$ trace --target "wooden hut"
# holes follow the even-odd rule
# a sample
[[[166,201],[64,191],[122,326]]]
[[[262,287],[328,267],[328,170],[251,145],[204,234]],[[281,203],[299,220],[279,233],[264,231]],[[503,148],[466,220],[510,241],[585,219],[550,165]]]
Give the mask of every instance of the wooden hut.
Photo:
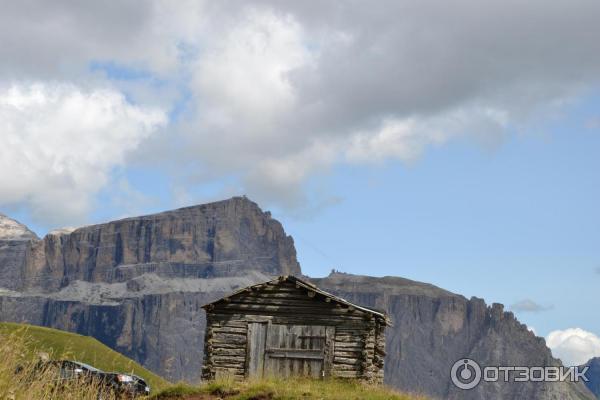
[[[383,383],[385,347],[384,329],[389,323],[384,313],[354,304],[326,292],[307,282],[293,276],[282,276],[277,279],[245,288],[204,306],[207,316],[204,356],[203,379],[211,379],[222,376],[231,376],[238,379],[268,376],[282,376],[301,375],[319,378],[326,377],[356,378],[379,383]]]

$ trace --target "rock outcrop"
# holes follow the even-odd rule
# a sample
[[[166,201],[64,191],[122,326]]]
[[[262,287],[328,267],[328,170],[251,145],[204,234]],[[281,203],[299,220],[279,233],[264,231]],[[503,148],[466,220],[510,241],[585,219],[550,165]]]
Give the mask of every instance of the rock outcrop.
[[[13,219],[12,219],[1,213],[0,214],[0,240],[19,241],[24,241],[32,239],[38,239],[37,235],[26,227],[26,226]]]
[[[24,271],[26,259],[31,250],[31,245],[39,240],[36,234],[31,231],[24,225],[0,213],[0,288],[11,290],[20,289]]]
[[[597,358],[593,358],[589,361],[582,367],[588,367],[588,370],[586,374],[588,381],[586,385],[591,392],[600,400],[600,357],[595,357]]]
[[[76,229],[52,232],[41,240],[23,227],[0,240],[0,320],[24,322],[67,330],[92,336],[167,378],[197,381],[201,369],[205,316],[200,306],[242,287],[285,274],[301,275],[292,238],[286,235],[281,224],[246,198],[237,197],[229,200]],[[563,384],[482,384],[472,391],[464,392],[453,387],[449,379],[450,366],[459,358],[470,357],[485,365],[556,365],[542,339],[537,338],[499,305],[487,306],[482,299],[468,299],[433,286],[400,278],[374,278],[334,273],[326,278],[311,280],[319,286],[360,304],[387,310],[394,324],[387,332],[386,382],[401,389],[427,394],[433,398],[466,399],[591,399],[592,395],[583,385]]]

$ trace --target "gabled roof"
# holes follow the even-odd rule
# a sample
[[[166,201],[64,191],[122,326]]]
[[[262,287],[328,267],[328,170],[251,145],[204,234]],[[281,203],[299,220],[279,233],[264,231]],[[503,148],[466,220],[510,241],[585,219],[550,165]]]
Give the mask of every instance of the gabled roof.
[[[249,286],[238,290],[222,298],[202,306],[202,308],[207,309],[212,308],[213,305],[226,301],[232,297],[254,289],[258,290],[268,285],[277,285],[283,282],[287,282],[295,284],[298,287],[322,296],[348,308],[353,308],[372,315],[381,320],[387,325],[392,325],[385,314],[386,313],[358,305],[320,289],[313,284],[291,275],[285,275],[269,281]]]

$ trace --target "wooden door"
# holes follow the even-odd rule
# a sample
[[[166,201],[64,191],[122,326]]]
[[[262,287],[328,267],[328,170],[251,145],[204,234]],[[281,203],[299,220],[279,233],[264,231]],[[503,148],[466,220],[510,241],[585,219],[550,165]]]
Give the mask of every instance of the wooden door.
[[[281,325],[273,324],[267,326],[267,332],[264,353],[264,375],[286,377],[297,375],[318,378],[328,375],[330,367],[329,355],[333,353],[333,347],[334,328],[330,327],[310,325]]]
[[[267,330],[267,323],[259,323],[253,322],[248,324],[247,339],[247,348],[246,363],[247,367],[246,372],[247,376],[252,378],[257,377],[259,378],[263,376],[265,356],[264,358]]]

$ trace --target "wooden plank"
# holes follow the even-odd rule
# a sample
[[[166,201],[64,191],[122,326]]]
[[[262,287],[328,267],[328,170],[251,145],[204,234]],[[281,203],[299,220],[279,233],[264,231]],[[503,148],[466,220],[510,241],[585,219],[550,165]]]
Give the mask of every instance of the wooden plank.
[[[316,349],[312,349],[296,348],[292,347],[290,348],[268,348],[264,351],[267,353],[272,353],[285,352],[301,354],[307,353],[308,354],[323,354],[323,350],[322,348]]]
[[[326,377],[330,377],[333,364],[334,355],[336,351],[335,346],[335,327],[325,327],[326,334],[325,343],[325,358],[323,368],[323,375]]]
[[[244,370],[245,364],[245,358],[242,358],[238,360],[231,360],[227,359],[219,360],[215,359],[211,366],[218,367],[239,368],[239,369]]]
[[[280,329],[281,325],[269,324],[267,327],[266,343],[266,347],[271,348],[276,347],[280,347]],[[285,371],[281,371],[279,367],[281,365],[277,361],[265,355],[264,368],[264,372],[265,376],[278,376],[285,375]]]
[[[366,332],[368,327],[363,323],[359,325],[361,326],[355,326],[357,325],[351,326],[339,326],[337,330],[336,331],[336,335],[362,335]],[[344,321],[345,319],[347,317],[344,317]]]
[[[262,309],[265,311],[272,311],[278,308],[288,308],[299,309],[299,311],[318,313],[330,313],[336,315],[345,315],[344,311],[331,306],[325,303],[317,302],[307,302],[279,300],[271,301],[273,300],[262,300],[258,301],[233,301],[223,306],[222,310],[243,310]],[[360,316],[356,315],[358,320]]]
[[[333,360],[334,364],[341,364],[358,365],[362,363],[362,360],[359,358],[348,358],[335,356]]]
[[[244,368],[246,358],[246,354],[237,355],[213,354],[212,361],[214,364],[221,363],[221,364],[226,363],[231,363],[240,364],[240,367]]]
[[[300,299],[287,297],[275,298],[269,297],[265,298],[257,297],[244,297],[246,298],[235,299],[226,304],[224,304],[221,308],[229,306],[233,304],[253,304],[276,305],[284,305],[288,304],[290,305],[309,306],[318,308],[329,309],[338,308],[334,306],[334,305],[307,297],[301,298]]]
[[[243,343],[238,343],[220,342],[216,342],[212,341],[214,342],[208,344],[208,345],[211,349],[212,350],[220,348],[227,349],[235,349],[246,350],[246,345]]]
[[[359,351],[342,351],[338,349],[334,352],[334,355],[337,357],[348,358],[358,358],[361,356],[361,352]]]
[[[298,311],[294,313],[272,313],[273,318],[272,320],[274,324],[294,324],[301,325],[306,324],[307,320],[316,325],[323,326],[332,326],[349,325],[354,324],[357,328],[362,327],[362,319],[360,318],[342,316],[328,313],[324,315],[312,313],[302,313]]]
[[[212,353],[216,356],[222,356],[220,355],[229,356],[238,356],[245,357],[246,355],[246,349],[244,348],[230,348],[216,347],[212,349]]]
[[[245,344],[246,340],[246,336],[247,335],[218,333],[213,336],[213,337],[209,339],[209,343],[230,343]]]
[[[353,333],[347,332],[342,332],[340,333],[336,332],[336,338],[334,338],[338,341],[344,341],[348,340],[355,341],[362,341],[364,337],[364,332],[360,333],[360,332]]]
[[[210,325],[213,329],[218,328],[228,327],[239,328],[247,328],[247,323],[245,320],[233,321],[229,318],[222,318],[224,319],[218,318],[212,318],[211,320],[207,321],[207,325]]]
[[[307,298],[306,294],[300,291],[296,293],[290,293],[266,292],[262,292],[250,293],[231,299],[238,301],[241,299],[287,299],[307,301],[313,302],[322,301],[318,297],[314,299]]]
[[[333,307],[321,307],[313,305],[308,305],[288,303],[286,302],[279,305],[265,304],[248,303],[232,302],[225,304],[221,307],[221,312],[234,310],[241,311],[258,311],[262,313],[280,312],[284,312],[288,313],[291,312],[306,313],[314,315],[315,312],[325,312],[332,315],[346,315],[345,309],[340,309]],[[356,314],[355,318],[359,320],[363,318]],[[315,310],[312,313],[311,310]]]
[[[212,331],[214,336],[215,333],[222,333],[235,334],[246,335],[247,333],[247,327],[235,327],[225,326],[223,327],[213,327]]]
[[[342,349],[346,351],[351,351],[348,349],[356,349],[360,351],[362,351],[363,348],[364,350],[364,344],[360,342],[356,341],[356,342],[352,341],[346,342],[337,341],[336,339],[335,343],[336,349]]]
[[[275,349],[271,348],[266,350],[266,356],[273,358],[302,359],[320,360],[324,360],[323,350],[301,349],[287,348]]]
[[[248,324],[248,339],[247,364],[247,375],[252,378],[255,377],[259,378],[263,376],[264,370],[264,363],[265,357],[264,357],[266,342],[266,338],[267,324],[263,323],[257,323],[253,322]]]
[[[349,315],[330,314],[324,315],[316,314],[313,312],[303,312],[299,309],[295,309],[293,313],[281,308],[278,312],[268,312],[260,309],[248,310],[224,309],[219,311],[221,316],[229,318],[239,318],[248,321],[264,321],[271,320],[275,324],[295,324],[302,325],[309,321],[313,322],[321,326],[327,325],[332,326],[354,326],[357,328],[361,328],[365,327],[363,318],[359,316]]]
[[[360,374],[361,370],[360,365],[346,364],[333,364],[333,371],[353,371],[357,373],[358,374]]]

